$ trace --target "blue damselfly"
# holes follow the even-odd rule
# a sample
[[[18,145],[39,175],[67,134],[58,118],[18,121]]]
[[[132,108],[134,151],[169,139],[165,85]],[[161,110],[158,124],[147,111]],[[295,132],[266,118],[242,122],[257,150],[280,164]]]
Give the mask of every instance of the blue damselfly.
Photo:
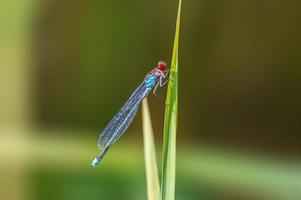
[[[133,120],[137,113],[139,107],[143,99],[147,96],[149,92],[153,89],[154,95],[158,86],[162,87],[168,80],[168,73],[169,71],[166,66],[166,63],[162,62],[159,62],[156,68],[146,75],[143,81],[139,86],[133,93],[121,109],[117,113],[101,133],[98,141],[98,145],[101,150],[98,156],[94,159],[92,163],[92,167],[96,167],[104,156],[112,144],[116,142],[122,135],[127,129]]]

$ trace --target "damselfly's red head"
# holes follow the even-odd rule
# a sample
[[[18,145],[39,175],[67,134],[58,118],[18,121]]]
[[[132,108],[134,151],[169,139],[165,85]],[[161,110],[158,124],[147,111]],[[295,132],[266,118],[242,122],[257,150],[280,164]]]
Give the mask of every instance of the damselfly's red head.
[[[156,68],[161,71],[165,72],[167,70],[167,66],[165,62],[161,61],[160,61],[157,66]]]

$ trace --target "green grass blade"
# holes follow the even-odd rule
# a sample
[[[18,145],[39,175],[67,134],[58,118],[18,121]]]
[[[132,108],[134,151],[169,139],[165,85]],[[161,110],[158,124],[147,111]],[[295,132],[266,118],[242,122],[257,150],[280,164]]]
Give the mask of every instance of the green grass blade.
[[[158,172],[157,168],[156,155],[152,126],[148,103],[147,98],[143,99],[142,108],[143,130],[144,146],[144,150],[145,164],[146,172],[147,188],[147,192],[148,200],[159,200],[161,199],[160,194],[160,188]]]
[[[163,200],[173,200],[175,195],[175,182],[176,160],[176,133],[177,127],[178,105],[178,51],[180,24],[181,4],[181,0],[179,0],[176,27],[174,42],[172,57],[171,69],[170,74],[167,94],[165,114],[164,127],[163,155],[162,170],[161,192],[161,196]]]

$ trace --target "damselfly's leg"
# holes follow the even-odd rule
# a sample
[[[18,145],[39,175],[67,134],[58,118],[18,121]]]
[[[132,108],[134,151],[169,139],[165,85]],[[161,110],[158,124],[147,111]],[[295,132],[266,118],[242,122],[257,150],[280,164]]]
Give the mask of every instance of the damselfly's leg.
[[[162,87],[170,80],[167,79],[166,81],[161,84],[160,83],[160,87]]]
[[[156,91],[159,85],[161,88],[163,86],[162,81],[163,77],[161,75],[159,79],[159,80],[155,87],[153,91],[153,95],[154,93],[156,96]]]
[[[156,94],[156,92],[158,88],[158,86],[162,87],[168,82],[168,78],[165,82],[163,82],[164,78],[162,77],[161,76],[153,91],[153,94],[156,96],[162,98],[160,96]]]
[[[153,91],[153,94],[157,97],[162,101],[163,101],[162,97],[156,94],[156,92],[158,88],[159,85],[161,88],[162,82],[161,78],[160,78]]]
[[[168,69],[165,73],[161,71],[160,72],[160,77],[163,77],[164,79],[168,76],[169,72],[170,69]]]
[[[169,75],[169,73],[170,69],[168,69],[165,73],[165,75],[162,71],[162,75],[164,79]]]
[[[167,83],[169,79],[167,77],[167,73],[165,77],[161,76],[163,77],[160,77],[159,81],[160,85],[160,87],[162,87]],[[166,77],[167,78],[166,81],[163,82],[163,81]]]
[[[160,80],[156,85],[153,91],[153,94],[158,97],[160,96],[156,94],[157,89],[160,84]]]

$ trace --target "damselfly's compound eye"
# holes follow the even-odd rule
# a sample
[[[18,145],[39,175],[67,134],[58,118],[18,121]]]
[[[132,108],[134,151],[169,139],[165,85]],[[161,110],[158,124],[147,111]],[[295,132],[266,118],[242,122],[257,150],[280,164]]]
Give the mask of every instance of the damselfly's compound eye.
[[[166,68],[166,63],[164,62],[159,62],[157,68],[158,70],[162,71],[166,71],[167,67]]]

